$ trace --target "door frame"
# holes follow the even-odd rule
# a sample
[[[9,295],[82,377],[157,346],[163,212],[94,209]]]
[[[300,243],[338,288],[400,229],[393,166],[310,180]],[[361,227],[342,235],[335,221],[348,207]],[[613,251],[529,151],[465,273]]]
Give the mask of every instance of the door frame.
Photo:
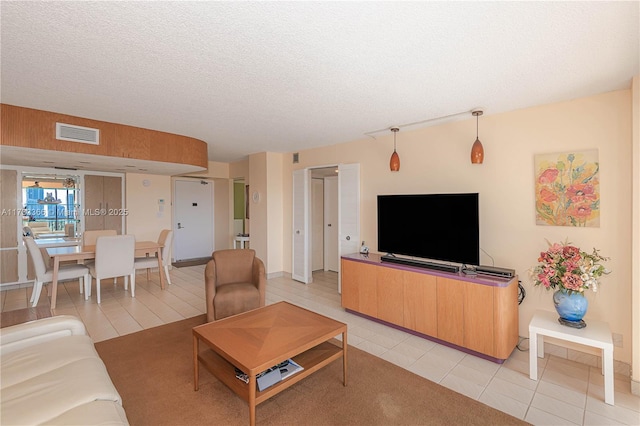
[[[335,167],[339,170],[343,168],[356,169],[358,173],[358,179],[356,191],[357,196],[356,227],[354,235],[343,235],[341,222],[339,223],[338,242],[338,257],[342,256],[343,247],[345,239],[359,244],[360,234],[360,228],[359,199],[360,191],[359,187],[360,183],[360,167],[359,163],[348,164],[340,163],[307,167],[303,169],[298,169],[293,171],[294,176],[300,172],[306,179],[303,186],[304,194],[302,198],[304,213],[304,223],[300,231],[304,236],[303,245],[305,253],[304,265],[305,273],[309,275],[306,280],[302,280],[294,273],[296,250],[296,244],[294,240],[296,234],[295,223],[292,223],[292,278],[307,284],[311,283],[311,274],[310,270],[312,252],[310,251],[311,241],[308,230],[311,223],[310,202],[311,187],[310,189],[311,171],[317,169]],[[338,221],[342,222],[341,203],[341,179],[338,175]],[[341,293],[341,269],[339,260],[338,265],[338,293]],[[294,217],[296,207],[294,193],[292,204]],[[295,191],[295,176],[294,179],[294,187],[291,191]]]

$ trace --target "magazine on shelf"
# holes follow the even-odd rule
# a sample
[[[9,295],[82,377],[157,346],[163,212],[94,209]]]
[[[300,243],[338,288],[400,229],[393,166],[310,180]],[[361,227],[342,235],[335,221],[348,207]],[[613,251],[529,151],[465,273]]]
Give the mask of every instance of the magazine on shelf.
[[[304,368],[291,359],[285,361],[262,372],[256,376],[258,389],[261,391],[284,379],[285,379],[298,372],[303,370]],[[238,379],[248,384],[249,380],[248,375],[239,369],[235,367],[235,374]]]
[[[236,378],[237,378],[248,384],[249,380],[249,379],[248,375],[236,367],[235,370],[235,374]]]
[[[288,363],[283,366],[281,366],[285,363],[279,364],[281,365],[280,369],[281,376],[283,380],[298,372],[303,370],[304,368],[291,359],[289,359],[285,362]]]

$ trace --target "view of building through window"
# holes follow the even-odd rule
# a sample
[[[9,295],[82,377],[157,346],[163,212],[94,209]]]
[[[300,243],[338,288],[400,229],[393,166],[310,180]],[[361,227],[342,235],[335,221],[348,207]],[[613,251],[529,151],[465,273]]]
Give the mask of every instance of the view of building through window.
[[[31,178],[24,176],[22,185],[23,217],[24,226],[32,222],[45,222],[51,231],[63,231],[67,223],[76,223],[79,215],[77,210],[79,207],[78,193],[77,188],[76,179],[66,177],[42,179],[38,181],[36,177]]]

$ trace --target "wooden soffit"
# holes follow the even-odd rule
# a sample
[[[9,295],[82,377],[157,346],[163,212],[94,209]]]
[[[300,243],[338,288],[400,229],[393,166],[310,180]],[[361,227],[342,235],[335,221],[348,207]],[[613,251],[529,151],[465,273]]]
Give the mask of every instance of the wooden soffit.
[[[47,167],[60,167],[77,169],[131,172],[172,175],[196,172],[206,170],[208,165],[207,144],[200,140],[184,136],[130,126],[4,104],[0,104],[1,112],[1,164]],[[56,139],[56,122],[100,130],[99,145],[66,141]]]

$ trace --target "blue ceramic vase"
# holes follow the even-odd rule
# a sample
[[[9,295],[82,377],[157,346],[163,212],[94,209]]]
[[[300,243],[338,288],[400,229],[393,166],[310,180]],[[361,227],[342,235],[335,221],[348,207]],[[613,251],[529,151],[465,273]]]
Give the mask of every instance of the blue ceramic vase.
[[[553,295],[554,306],[560,318],[568,322],[579,323],[581,322],[588,308],[588,302],[586,297],[581,293],[572,292],[571,294],[564,290],[556,290]]]

